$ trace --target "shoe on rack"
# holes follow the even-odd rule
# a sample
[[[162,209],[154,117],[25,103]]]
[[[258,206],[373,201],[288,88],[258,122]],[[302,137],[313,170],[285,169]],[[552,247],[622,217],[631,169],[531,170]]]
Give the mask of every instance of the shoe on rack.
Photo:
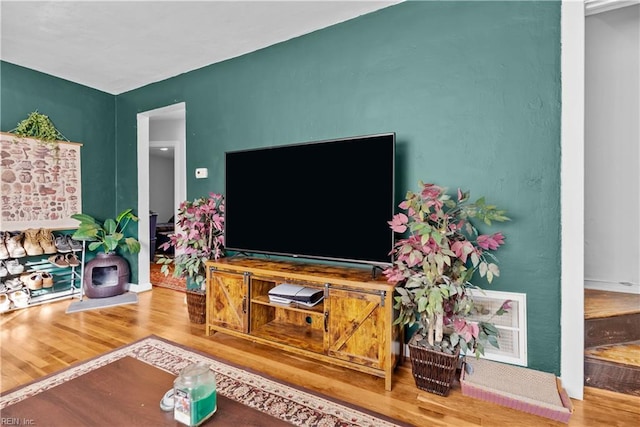
[[[65,268],[69,267],[69,263],[65,260],[65,255],[61,254],[56,254],[48,258],[48,261],[52,264],[56,266],[61,268]]]
[[[59,235],[55,237],[55,246],[57,250],[57,252],[64,253],[68,253],[72,251],[67,239],[67,235]]]
[[[28,289],[33,290],[37,290],[41,289],[43,285],[43,281],[42,277],[39,272],[32,272],[21,275],[20,279]]]
[[[67,235],[67,242],[73,252],[78,252],[82,251],[83,247],[83,246],[82,242],[77,240],[73,239],[71,235]]]
[[[17,278],[10,279],[5,282],[6,287],[7,291],[11,291],[19,289],[23,287],[23,282],[19,279],[21,278],[15,277]]]
[[[8,234],[8,233],[4,231],[0,232],[0,260],[4,260],[10,258],[9,253],[7,249],[5,241]]]
[[[48,289],[52,287],[54,283],[52,274],[48,272],[44,271],[40,271],[39,273],[42,279],[42,287]]]
[[[8,269],[6,267],[4,262],[2,261],[0,261],[0,277],[6,277],[9,273]]]
[[[23,233],[17,231],[15,232],[7,232],[5,235],[5,244],[11,258],[21,258],[26,256],[26,252],[22,244],[23,237]]]
[[[73,253],[67,253],[69,254],[65,254],[65,260],[68,264],[68,265],[72,267],[76,267],[80,265],[80,262],[76,255]]]
[[[13,274],[13,275],[22,273],[24,270],[24,265],[23,265],[16,259],[9,259],[11,260],[4,261],[4,263],[9,273],[9,274]]]
[[[44,254],[54,254],[58,251],[55,245],[54,236],[50,229],[39,229],[38,238],[39,243],[43,250]]]
[[[23,308],[28,306],[30,299],[30,295],[27,289],[19,289],[8,294],[9,298],[17,308]]]
[[[11,306],[11,301],[6,293],[0,293],[0,313],[9,310]]]
[[[24,233],[24,237],[23,246],[28,256],[34,256],[41,255],[44,253],[43,249],[40,245],[39,240],[39,229],[27,229]]]

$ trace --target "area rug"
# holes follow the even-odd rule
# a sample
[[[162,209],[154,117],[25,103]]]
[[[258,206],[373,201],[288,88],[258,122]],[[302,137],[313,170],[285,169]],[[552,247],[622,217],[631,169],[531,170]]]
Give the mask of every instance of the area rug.
[[[8,407],[73,379],[89,373],[101,367],[127,357],[131,357],[177,376],[181,369],[194,362],[202,362],[210,365],[216,376],[218,394],[296,426],[321,427],[386,427],[407,425],[361,408],[291,385],[219,360],[200,352],[163,339],[155,336],[151,336],[102,355],[8,392],[0,397],[0,411]],[[160,397],[165,390],[158,390]]]
[[[150,268],[150,280],[153,286],[171,289],[183,292],[186,292],[186,278],[176,278],[171,274],[165,276],[161,271],[161,265],[155,263],[151,263]]]
[[[128,304],[137,304],[138,300],[137,294],[129,292],[117,296],[101,298],[85,298],[80,301],[72,302],[69,306],[66,311],[67,314],[72,313],[96,309],[116,306]]]

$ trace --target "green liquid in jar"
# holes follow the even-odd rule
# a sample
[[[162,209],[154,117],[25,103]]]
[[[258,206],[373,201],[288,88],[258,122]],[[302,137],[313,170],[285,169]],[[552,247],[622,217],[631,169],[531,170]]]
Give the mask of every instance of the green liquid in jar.
[[[209,386],[202,386],[192,390],[192,424],[197,425],[212,415],[217,409],[217,396],[216,389]]]

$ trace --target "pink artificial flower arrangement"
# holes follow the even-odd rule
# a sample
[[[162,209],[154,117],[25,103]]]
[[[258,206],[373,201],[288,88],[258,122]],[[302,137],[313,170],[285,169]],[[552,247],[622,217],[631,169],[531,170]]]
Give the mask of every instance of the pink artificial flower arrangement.
[[[508,221],[505,212],[485,203],[484,197],[469,203],[469,193],[458,190],[455,199],[447,195],[445,188],[420,182],[420,193],[408,192],[404,201],[398,206],[405,211],[395,215],[388,223],[393,231],[405,237],[396,241],[391,253],[394,257],[394,264],[383,272],[388,281],[396,285],[395,308],[400,310],[396,323],[411,326],[418,323],[419,329],[413,338],[416,343],[453,354],[460,348],[464,352],[473,351],[479,356],[483,354],[486,341],[497,347],[498,331],[490,321],[472,322],[467,320],[468,316],[482,310],[475,306],[469,289],[480,289],[470,282],[476,273],[490,284],[500,273],[494,253],[503,245],[505,239],[502,233],[480,234],[470,220],[476,219],[489,226],[495,221]],[[506,301],[493,315],[501,315],[509,310],[511,301]]]
[[[170,272],[170,265],[174,264],[173,277],[185,277],[191,279],[198,288],[203,289],[206,276],[205,262],[212,259],[218,259],[224,255],[224,197],[220,194],[210,193],[208,198],[203,197],[190,201],[183,201],[179,207],[176,224],[176,233],[168,235],[169,241],[159,247],[166,250],[174,246],[176,255],[172,258],[161,256],[157,263],[162,265],[161,271],[167,276]]]

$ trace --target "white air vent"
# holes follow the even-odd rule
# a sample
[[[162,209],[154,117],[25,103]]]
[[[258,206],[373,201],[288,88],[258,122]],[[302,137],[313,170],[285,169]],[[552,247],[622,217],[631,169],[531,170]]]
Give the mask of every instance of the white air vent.
[[[474,303],[478,306],[483,305],[491,314],[480,316],[471,316],[469,320],[482,321],[491,321],[499,331],[500,337],[498,338],[499,348],[496,348],[489,344],[485,345],[485,358],[492,360],[524,366],[527,366],[527,338],[526,315],[526,294],[485,290],[472,292]],[[511,310],[504,315],[491,317],[505,300],[511,300]]]

